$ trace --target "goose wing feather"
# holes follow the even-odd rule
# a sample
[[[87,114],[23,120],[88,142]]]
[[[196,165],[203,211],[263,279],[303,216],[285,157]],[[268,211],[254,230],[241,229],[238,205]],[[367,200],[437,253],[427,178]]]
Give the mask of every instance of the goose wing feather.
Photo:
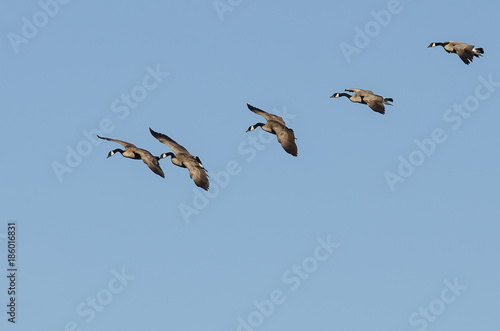
[[[272,114],[269,113],[260,109],[249,104],[247,104],[247,107],[253,112],[264,117],[267,121],[275,121],[282,124],[283,125],[285,125],[285,122],[282,117]]]
[[[464,63],[468,65],[473,60],[474,54],[472,50],[474,46],[463,43],[459,43],[454,46],[455,51],[460,58]]]
[[[165,178],[165,177],[164,173],[159,164],[158,158],[154,156],[148,151],[140,148],[137,148],[133,151],[138,154],[139,154],[142,160],[153,172],[157,174],[163,178]]]
[[[362,94],[367,93],[369,94],[373,94],[373,92],[369,90],[367,90],[356,88],[349,88],[351,89],[347,89],[344,91],[353,92],[354,92]]]
[[[120,144],[126,148],[131,147],[136,147],[135,145],[127,142],[115,139],[110,138],[102,137],[98,135],[97,136],[98,138],[109,141],[112,141]]]
[[[194,159],[192,161],[191,159],[188,161],[184,161],[184,165],[188,168],[190,174],[190,178],[192,178],[196,185],[199,187],[203,188],[204,190],[208,190],[209,188],[209,183],[208,174],[207,174],[205,169],[200,166]]]
[[[379,113],[384,114],[385,112],[385,107],[383,103],[383,97],[376,95],[367,95],[363,97],[364,102],[373,110]]]
[[[290,129],[285,126],[276,126],[272,129],[276,132],[276,134],[278,141],[286,152],[294,156],[298,156],[298,151],[297,146],[295,142],[296,139],[294,135],[294,130]]]
[[[170,147],[175,154],[183,153],[186,154],[191,155],[185,148],[166,135],[161,133],[156,132],[150,128],[150,131],[153,136],[161,142],[165,144]]]

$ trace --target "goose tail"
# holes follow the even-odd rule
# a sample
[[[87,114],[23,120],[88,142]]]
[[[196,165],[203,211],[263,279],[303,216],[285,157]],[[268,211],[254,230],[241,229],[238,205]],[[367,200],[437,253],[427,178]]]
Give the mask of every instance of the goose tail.
[[[478,55],[484,54],[484,52],[483,48],[474,48],[476,54],[480,54]]]

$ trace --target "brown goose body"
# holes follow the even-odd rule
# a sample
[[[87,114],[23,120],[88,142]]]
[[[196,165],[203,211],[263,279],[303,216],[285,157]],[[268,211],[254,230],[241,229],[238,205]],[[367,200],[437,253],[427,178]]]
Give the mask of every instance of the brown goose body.
[[[266,119],[266,123],[257,123],[253,125],[248,128],[247,132],[252,131],[260,126],[264,131],[268,132],[277,136],[278,141],[286,152],[294,156],[298,156],[298,150],[295,141],[294,131],[287,127],[283,119],[279,116],[272,114],[266,112],[262,110],[251,105],[247,104],[247,107],[253,112],[264,117]]]
[[[372,110],[381,114],[385,114],[385,105],[393,105],[388,102],[393,102],[393,98],[385,98],[379,95],[374,94],[373,91],[356,88],[352,88],[348,89],[345,89],[345,91],[350,92],[355,92],[351,95],[347,93],[334,93],[330,98],[336,98],[344,96],[348,98],[352,102],[364,104],[368,105]]]
[[[109,138],[101,137],[98,134],[97,137],[104,140],[111,141],[121,144],[126,149],[116,149],[109,152],[107,157],[109,158],[119,151],[124,157],[132,159],[140,159],[155,173],[163,178],[165,177],[164,173],[159,164],[160,157],[155,157],[148,151],[144,149],[139,148],[132,144],[124,141]]]
[[[204,167],[199,158],[192,155],[182,146],[166,135],[161,133],[156,132],[150,128],[150,132],[156,139],[170,147],[174,153],[163,153],[159,158],[164,158],[171,155],[171,161],[174,165],[188,169],[190,174],[190,178],[192,178],[195,184],[205,190],[209,190],[209,182],[208,175]]]
[[[483,48],[477,48],[473,45],[461,42],[453,41],[448,41],[444,42],[434,42],[429,45],[428,48],[438,46],[442,46],[446,52],[450,53],[454,53],[458,55],[463,62],[468,65],[473,61],[474,57],[478,57],[483,56],[484,52]]]

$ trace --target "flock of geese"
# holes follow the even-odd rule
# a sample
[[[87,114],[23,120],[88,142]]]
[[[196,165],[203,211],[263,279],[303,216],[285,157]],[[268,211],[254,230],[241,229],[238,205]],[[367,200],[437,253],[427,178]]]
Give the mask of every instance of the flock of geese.
[[[166,135],[154,131],[150,128],[150,132],[156,139],[170,147],[173,152],[164,153],[159,156],[154,156],[148,151],[125,141],[97,136],[100,139],[111,141],[121,144],[125,149],[123,150],[119,148],[111,151],[108,154],[108,158],[112,156],[117,152],[121,153],[123,157],[140,160],[140,159],[156,174],[165,179],[164,173],[159,164],[159,160],[170,156],[173,164],[180,167],[186,168],[190,171],[190,176],[198,187],[208,190],[209,184],[208,175],[200,159],[191,154],[182,146]]]
[[[163,153],[159,157],[154,156],[148,151],[125,141],[97,136],[101,139],[118,143],[124,147],[124,150],[119,148],[113,150],[108,153],[108,158],[119,152],[124,157],[137,160],[141,159],[154,173],[165,179],[164,173],[159,164],[159,160],[170,156],[173,164],[180,167],[187,168],[195,184],[199,187],[205,190],[209,190],[209,181],[207,172],[198,156],[194,156],[188,152],[185,148],[166,135],[161,133],[156,132],[150,128],[150,132],[155,138],[169,147],[174,152]],[[246,132],[252,131],[259,127],[266,132],[276,135],[278,141],[286,152],[294,156],[298,156],[298,151],[293,130],[287,127],[285,121],[279,116],[267,112],[251,105],[247,104],[247,107],[254,113],[262,116],[266,119],[266,123],[257,123],[249,127]],[[341,93],[334,93],[331,98],[347,97],[352,102],[366,104],[374,111],[381,114],[385,114],[385,105],[392,105],[393,99],[380,96],[375,94],[369,90],[354,88],[344,90],[355,94]],[[444,42],[432,42],[428,47],[442,46],[446,52],[457,54],[464,63],[468,65],[472,62],[474,57],[480,57],[485,51],[481,48],[475,48],[475,46],[460,42],[452,41]]]

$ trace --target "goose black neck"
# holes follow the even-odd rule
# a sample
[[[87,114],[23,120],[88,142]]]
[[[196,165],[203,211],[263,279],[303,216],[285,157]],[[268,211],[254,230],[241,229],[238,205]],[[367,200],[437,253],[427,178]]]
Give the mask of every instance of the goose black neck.
[[[113,150],[108,153],[107,158],[108,158],[119,152],[119,154],[120,152],[123,156],[124,150],[118,148],[118,149]]]
[[[255,124],[251,126],[250,126],[246,132],[252,131],[256,129],[258,127],[262,127],[265,125],[262,123],[257,123]]]
[[[176,157],[175,156],[175,154],[171,152],[167,152],[169,153],[163,153],[160,158],[165,158],[169,156],[172,158]]]

